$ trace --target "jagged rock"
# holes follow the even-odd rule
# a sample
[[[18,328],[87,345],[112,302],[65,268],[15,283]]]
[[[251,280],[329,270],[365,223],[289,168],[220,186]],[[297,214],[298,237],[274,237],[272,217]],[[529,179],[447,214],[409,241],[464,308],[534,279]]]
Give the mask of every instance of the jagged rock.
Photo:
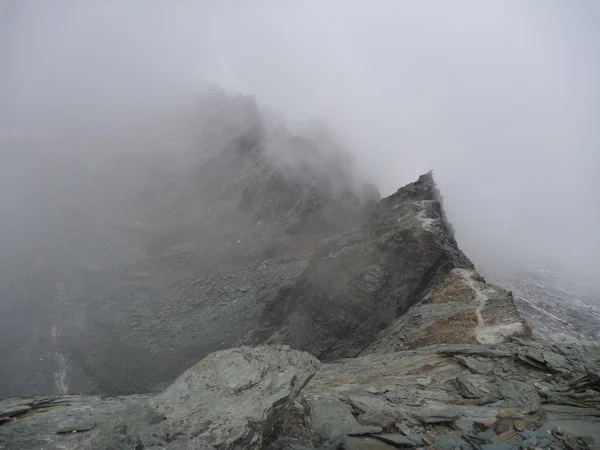
[[[248,219],[230,246],[237,272],[222,273],[195,280],[185,299],[194,299],[199,287],[214,309],[186,307],[206,320],[217,320],[224,309],[235,312],[235,332],[246,336],[266,301],[257,338],[271,342],[285,342],[331,362],[320,364],[314,356],[283,346],[242,347],[213,353],[188,370],[159,395],[108,399],[71,396],[55,399],[0,400],[0,445],[8,448],[179,449],[385,448],[433,445],[443,449],[510,448],[523,444],[561,448],[585,448],[586,442],[570,435],[599,437],[600,417],[598,413],[600,349],[580,346],[544,346],[525,340],[530,331],[517,314],[511,293],[487,284],[456,245],[431,174],[427,174],[380,202],[365,221],[358,220],[370,211],[374,195],[347,191],[353,183],[341,173],[331,185],[311,160],[269,164],[263,143],[269,136],[261,122],[240,120],[240,134],[229,144],[209,155],[199,184],[225,179],[203,199],[221,213]],[[297,138],[281,128],[275,137],[319,160],[312,136]],[[257,114],[250,100],[241,98],[239,105],[241,116]],[[267,243],[262,239],[272,229],[285,230]],[[127,318],[127,323],[146,324],[150,318]],[[346,164],[338,154],[327,163]],[[314,241],[293,240],[303,233]],[[290,166],[302,172],[289,177]],[[209,203],[224,198],[225,204]]]
[[[421,409],[413,413],[413,417],[414,417],[419,421],[425,424],[445,424],[454,422],[455,420],[459,418],[459,415],[448,409],[444,410],[430,409]]]
[[[473,270],[454,268],[440,286],[436,288],[380,334],[377,341],[369,346],[362,354],[382,353],[437,344],[494,343],[504,342],[509,338],[530,336],[529,329],[517,310],[511,293],[487,283]]]
[[[470,357],[461,355],[457,355],[456,359],[462,363],[467,367],[474,373],[484,375],[491,373],[493,370],[493,363],[488,360],[481,360],[474,357]]]
[[[380,433],[382,434],[372,435],[372,436],[379,440],[392,445],[396,447],[414,447],[416,443],[409,438],[403,435],[398,434],[386,433]]]
[[[376,339],[378,331],[387,326],[436,286],[443,281],[453,268],[473,268],[472,264],[459,250],[444,218],[433,177],[430,172],[380,202],[372,215],[361,227],[328,240],[312,254],[307,267],[299,278],[278,293],[276,298],[268,303],[263,313],[258,338],[273,343],[286,343],[326,360],[357,355]]]
[[[479,397],[479,393],[472,383],[468,382],[464,377],[458,376],[451,382],[456,390],[458,394],[465,398],[469,399],[473,399]]]
[[[254,348],[245,347],[214,353],[187,371],[168,388],[149,403],[161,414],[165,416],[170,434],[186,437],[196,443],[202,443],[220,448],[259,448],[263,437],[282,412],[291,405],[308,380],[315,374],[319,364],[314,358],[305,353],[293,351],[285,347],[262,347]]]
[[[187,371],[163,392],[151,398],[123,398],[102,400],[89,397],[69,397],[33,410],[29,418],[12,420],[0,427],[0,444],[7,448],[32,449],[44,448],[69,449],[84,448],[103,449],[160,447],[168,449],[211,448],[229,449],[240,448],[259,448],[279,418],[293,402],[304,386],[319,368],[319,362],[309,354],[295,351],[287,347],[245,347],[214,353]]]
[[[149,396],[133,396],[108,399],[86,396],[66,396],[53,398],[25,399],[30,408],[23,416],[18,416],[0,426],[0,448],[10,449],[35,450],[42,448],[47,449],[75,450],[85,448],[85,444],[90,438],[90,433],[97,432],[99,424],[106,424],[111,418],[119,416],[128,408],[133,412],[141,408]],[[14,400],[0,400],[0,409]],[[79,432],[73,434],[74,429]],[[65,433],[69,428],[71,432]]]
[[[0,400],[0,410],[11,411],[17,406],[23,409],[0,427],[0,444],[8,448],[91,449],[142,448],[183,449],[188,448],[260,448],[279,450],[293,444],[283,435],[272,435],[295,427],[279,427],[278,422],[292,419],[303,425],[294,429],[294,441],[309,448],[360,448],[433,444],[435,448],[458,448],[525,445],[571,449],[587,448],[592,439],[600,440],[600,415],[596,406],[597,391],[575,392],[567,378],[561,385],[547,383],[549,372],[523,363],[519,356],[527,351],[528,341],[491,346],[478,344],[439,346],[380,355],[373,354],[321,365],[310,355],[285,348],[262,347],[233,349],[213,354],[181,376],[172,386],[156,396],[110,399],[70,396],[54,399]],[[573,347],[558,349],[565,358],[570,377],[574,380],[589,376],[585,366],[596,353],[592,347]],[[480,405],[450,389],[448,382],[457,378],[481,392],[496,392],[497,402]],[[502,372],[474,373],[456,360],[457,355],[476,355],[482,363],[501,362]],[[545,383],[561,391],[545,400],[538,396],[535,383]],[[359,420],[365,413],[382,418],[376,425],[363,425]],[[422,402],[414,407],[411,398],[417,392]],[[70,426],[75,433],[56,434]],[[90,431],[81,424],[97,424]],[[404,437],[393,434],[400,429]],[[297,405],[291,407],[298,393]],[[415,388],[416,380],[424,380]]]

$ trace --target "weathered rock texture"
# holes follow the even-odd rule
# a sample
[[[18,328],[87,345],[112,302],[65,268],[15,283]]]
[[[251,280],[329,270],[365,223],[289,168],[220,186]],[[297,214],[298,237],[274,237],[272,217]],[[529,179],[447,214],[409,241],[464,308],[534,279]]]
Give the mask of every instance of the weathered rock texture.
[[[397,350],[417,348],[437,344],[447,344],[476,343],[491,344],[501,342],[511,336],[529,336],[529,329],[523,318],[519,316],[511,293],[507,291],[486,283],[474,270],[453,269],[445,281],[399,318],[389,327],[380,333],[378,340],[367,348],[363,353],[386,353]]]
[[[265,126],[253,100],[242,96],[228,103],[215,91],[209,95],[218,119],[205,118],[205,150],[194,185],[200,188],[189,207],[160,222],[165,228],[152,242],[154,255],[186,267],[194,277],[174,284],[180,295],[149,305],[127,301],[116,316],[131,318],[131,336],[147,329],[152,340],[133,338],[130,345],[156,350],[184,341],[187,354],[198,354],[195,349],[254,340],[277,345],[244,346],[209,354],[158,394],[109,398],[74,396],[1,400],[0,405],[0,449],[272,449],[365,449],[416,448],[498,450],[522,448],[586,449],[600,438],[600,349],[594,347],[541,345],[529,340],[530,330],[517,311],[511,293],[486,283],[456,243],[431,172],[380,201],[375,188],[356,181],[351,162],[317,123],[297,136],[280,127]],[[171,220],[188,224],[173,235]],[[103,364],[84,362],[80,366],[99,371]],[[268,153],[277,148],[278,159]]]
[[[306,353],[294,351],[287,347],[270,347],[242,347],[212,354],[188,370],[163,392],[149,399],[138,397],[101,400],[93,397],[69,397],[50,400],[46,399],[12,400],[0,402],[0,416],[5,422],[0,429],[0,448],[19,449],[59,448],[64,449],[134,449],[153,448],[185,449],[192,448],[253,449],[261,448],[263,441],[284,412],[292,405],[301,390],[321,365],[316,359]]]
[[[247,449],[284,449],[331,448],[357,449],[398,447],[488,449],[528,448],[584,449],[600,440],[600,348],[578,346],[543,346],[531,341],[517,340],[511,343],[438,345],[421,349],[364,356],[321,365],[313,356],[284,347],[239,348],[212,354],[186,372],[171,386],[156,396],[107,399],[71,396],[53,399],[0,400],[0,448],[11,449]]]
[[[473,265],[459,249],[444,215],[432,174],[428,173],[381,201],[369,219],[356,229],[325,241],[312,255],[304,272],[267,304],[262,316],[259,337],[271,343],[286,343],[297,349],[305,350],[325,360],[356,356],[376,340],[380,331],[391,325],[393,329],[383,334],[388,346],[421,346],[429,342],[496,342],[507,336],[525,332],[510,295],[496,288],[488,287],[474,271]],[[424,299],[426,304],[408,316],[414,323],[408,324],[405,318],[394,324],[409,308]],[[420,328],[434,327],[420,332],[413,324]],[[413,334],[409,337],[399,337],[405,332]]]

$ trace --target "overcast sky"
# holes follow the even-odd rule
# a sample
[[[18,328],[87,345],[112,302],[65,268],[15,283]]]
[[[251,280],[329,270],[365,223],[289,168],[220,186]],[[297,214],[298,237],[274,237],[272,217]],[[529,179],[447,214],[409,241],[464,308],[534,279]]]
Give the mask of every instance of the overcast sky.
[[[315,116],[330,124],[348,143],[365,172],[387,194],[433,167],[461,245],[473,259],[527,259],[563,265],[594,275],[600,248],[600,12],[595,0],[422,0],[237,1],[147,0],[0,0],[0,131],[121,120],[193,95],[204,82],[215,82],[234,92],[254,93],[262,106],[280,110],[291,122]]]

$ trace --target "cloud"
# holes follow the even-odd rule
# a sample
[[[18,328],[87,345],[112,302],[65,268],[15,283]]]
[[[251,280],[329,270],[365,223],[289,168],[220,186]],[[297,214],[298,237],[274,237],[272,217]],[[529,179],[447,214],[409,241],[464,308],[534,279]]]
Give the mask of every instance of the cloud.
[[[5,4],[0,20],[0,97],[0,122],[3,127],[43,127],[121,121],[194,95],[203,83],[215,82],[230,90],[253,93],[264,107],[279,109],[292,123],[316,117],[331,125],[348,143],[367,175],[387,194],[433,167],[461,245],[477,261],[489,259],[531,259],[590,271],[600,250],[599,214],[600,92],[600,43],[598,2],[546,0],[480,2],[475,0],[404,2],[329,1],[325,2],[141,0],[95,2],[80,0],[12,0]]]

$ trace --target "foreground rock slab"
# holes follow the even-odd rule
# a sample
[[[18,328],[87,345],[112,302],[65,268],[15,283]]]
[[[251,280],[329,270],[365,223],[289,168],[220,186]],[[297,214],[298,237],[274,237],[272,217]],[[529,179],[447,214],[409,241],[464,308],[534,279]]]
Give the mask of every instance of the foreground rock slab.
[[[544,346],[531,341],[516,339],[508,343],[440,345],[385,354],[372,354],[322,365],[311,355],[282,346],[244,347],[213,353],[187,371],[162,393],[154,396],[136,396],[107,399],[79,396],[69,396],[53,399],[12,399],[0,401],[0,449],[167,449],[259,449],[272,450],[412,448],[506,450],[522,448],[593,449],[600,441],[600,348],[583,346]]]
[[[298,402],[310,426],[310,431],[296,439],[316,446],[336,445],[342,448],[357,448],[357,437],[375,448],[383,448],[387,445],[425,447],[444,449],[461,449],[480,448],[491,450],[534,447],[549,448],[585,448],[600,441],[600,383],[596,373],[600,365],[600,347],[560,346],[543,347],[533,341],[517,341],[495,345],[485,344],[443,345],[379,355],[374,354],[325,364],[304,390]]]
[[[258,449],[280,417],[295,400],[302,389],[319,368],[320,363],[309,354],[292,350],[285,346],[264,346],[255,348],[245,347],[222,351],[210,355],[184,373],[165,391],[153,397],[134,397],[101,400],[97,398],[77,396],[53,400],[46,406],[37,406],[37,400],[27,400],[25,405],[17,405],[18,401],[12,400],[0,402],[0,410],[15,411],[0,428],[0,449],[141,449],[148,448],[181,449],[198,448],[241,449]]]

